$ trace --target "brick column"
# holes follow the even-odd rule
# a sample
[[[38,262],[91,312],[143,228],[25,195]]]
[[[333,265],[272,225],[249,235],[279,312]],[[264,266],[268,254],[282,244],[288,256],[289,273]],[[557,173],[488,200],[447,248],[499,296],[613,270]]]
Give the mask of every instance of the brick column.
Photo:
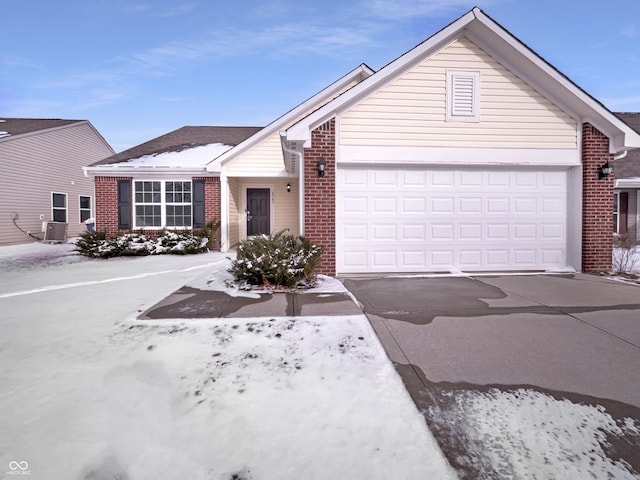
[[[311,132],[311,147],[304,150],[304,195],[305,199],[304,216],[304,226],[305,236],[314,243],[325,247],[321,262],[316,272],[331,276],[335,276],[336,270],[335,195],[335,176],[336,172],[335,157],[335,120],[332,119]],[[321,157],[326,163],[325,174],[322,178],[318,176],[317,164]]]
[[[614,174],[599,180],[599,167],[607,162],[613,167],[614,157],[609,151],[609,139],[590,124],[583,124],[582,149],[583,175],[583,230],[582,253],[582,271],[587,272],[610,272],[612,267],[613,231],[613,200]]]
[[[118,199],[117,184],[118,180],[131,180],[131,177],[110,177],[96,176],[94,181],[95,185],[95,200],[96,210],[95,214],[96,222],[96,230],[106,232],[108,236],[117,234],[118,230]]]
[[[205,184],[205,224],[211,220],[221,220],[221,186],[219,177],[194,177],[194,180],[204,180]],[[212,247],[216,250],[220,250],[220,229],[217,234],[218,238]]]

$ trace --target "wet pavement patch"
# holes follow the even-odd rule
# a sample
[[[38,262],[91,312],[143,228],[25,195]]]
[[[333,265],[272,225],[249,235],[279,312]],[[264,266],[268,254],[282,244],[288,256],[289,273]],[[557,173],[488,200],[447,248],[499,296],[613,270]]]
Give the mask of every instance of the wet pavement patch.
[[[138,319],[145,320],[177,318],[220,318],[229,317],[240,318],[274,316],[322,316],[363,314],[347,293],[301,293],[293,292],[261,293],[250,296],[232,296],[222,291],[203,290],[191,287],[185,286],[175,292],[140,315]]]
[[[460,277],[428,278],[410,278],[348,279],[344,281],[345,286],[353,293],[363,306],[365,313],[421,325],[429,324],[437,317],[443,316],[454,317],[464,317],[490,315],[504,315],[516,313],[560,314],[553,309],[539,304],[528,304],[524,306],[492,307],[488,305],[487,300],[503,300],[508,296],[499,288],[471,278]]]
[[[592,397],[569,392],[553,391],[530,385],[477,385],[465,383],[430,382],[418,366],[395,364],[396,368],[447,458],[462,479],[531,478],[640,478],[640,408],[613,400]]]

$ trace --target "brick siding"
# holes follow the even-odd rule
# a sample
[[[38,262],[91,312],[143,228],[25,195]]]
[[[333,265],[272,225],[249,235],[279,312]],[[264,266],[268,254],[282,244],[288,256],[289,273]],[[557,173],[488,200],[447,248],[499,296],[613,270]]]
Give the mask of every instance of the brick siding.
[[[108,236],[116,235],[118,231],[118,197],[117,184],[118,180],[133,180],[129,177],[110,177],[96,176],[94,182],[95,186],[96,212],[95,216],[96,220],[96,230],[106,232]]]
[[[325,247],[321,262],[317,269],[316,273],[334,276],[336,272],[335,193],[336,174],[335,155],[335,120],[332,119],[311,132],[311,147],[304,150],[304,179],[305,183],[304,196],[304,228],[305,236],[314,243]],[[321,157],[326,161],[325,176],[319,178],[317,164]]]
[[[599,167],[607,161],[613,168],[614,164],[614,155],[609,153],[609,139],[590,124],[584,124],[582,142],[583,184],[583,229],[582,252],[582,271],[587,272],[608,272],[612,270],[614,173],[603,179],[599,179]]]

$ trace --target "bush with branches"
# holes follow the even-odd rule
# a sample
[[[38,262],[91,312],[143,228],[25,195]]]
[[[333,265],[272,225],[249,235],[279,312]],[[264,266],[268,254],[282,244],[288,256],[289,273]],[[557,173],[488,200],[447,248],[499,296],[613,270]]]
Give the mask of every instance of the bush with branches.
[[[259,235],[240,244],[237,249],[237,255],[229,270],[238,281],[256,285],[292,287],[303,280],[310,279],[321,258],[323,247],[313,244],[306,238],[302,236],[294,236],[280,232],[272,235]]]
[[[615,235],[613,245],[614,249],[613,256],[613,265],[614,273],[619,274],[629,274],[640,261],[640,243],[637,238],[636,229],[633,228],[628,230],[625,234],[619,234]]]

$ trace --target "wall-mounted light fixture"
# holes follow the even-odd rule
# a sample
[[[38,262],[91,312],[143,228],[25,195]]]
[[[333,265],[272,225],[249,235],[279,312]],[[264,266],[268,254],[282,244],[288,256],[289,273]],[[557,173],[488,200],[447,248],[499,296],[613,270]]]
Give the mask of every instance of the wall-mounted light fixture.
[[[599,167],[598,170],[599,179],[603,179],[607,177],[612,173],[613,169],[613,167],[609,164],[608,160],[607,162]]]
[[[325,174],[326,163],[324,159],[325,158],[320,158],[320,159],[317,164],[318,174],[319,177],[323,177]]]
[[[291,184],[289,183],[287,183],[286,188],[287,192],[291,192]]]

